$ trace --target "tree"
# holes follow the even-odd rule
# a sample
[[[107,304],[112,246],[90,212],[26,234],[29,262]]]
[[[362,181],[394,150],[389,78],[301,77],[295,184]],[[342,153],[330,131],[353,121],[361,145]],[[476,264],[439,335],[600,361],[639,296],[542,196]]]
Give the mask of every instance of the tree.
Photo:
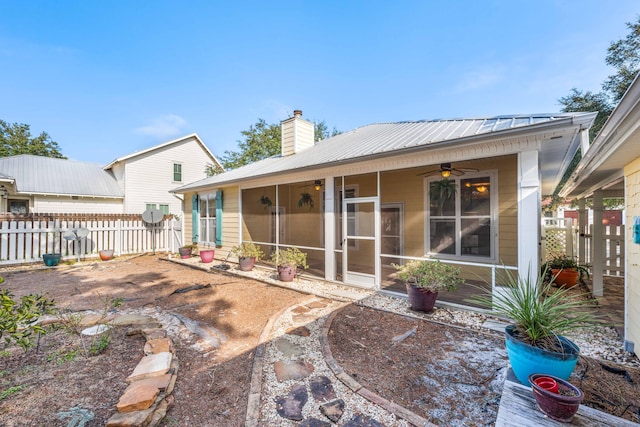
[[[602,91],[596,93],[589,91],[584,92],[573,87],[570,94],[557,100],[563,107],[561,112],[597,111],[598,113],[589,133],[591,142],[595,138],[606,122],[613,110],[628,88],[640,70],[640,15],[635,23],[625,23],[630,31],[626,37],[610,44],[605,60],[606,64],[616,68],[616,73],[608,77],[602,85]],[[554,210],[562,201],[558,194],[575,169],[581,158],[581,152],[579,149],[551,197],[552,202],[549,206],[549,212]]]
[[[58,143],[52,140],[46,132],[43,132],[38,136],[32,138],[29,125],[16,123],[10,124],[0,119],[0,157],[13,156],[13,155],[26,154],[66,159],[60,151]]]
[[[608,49],[608,53],[605,60],[606,64],[616,68],[617,72],[609,77],[603,84],[603,88],[611,97],[614,103],[618,103],[631,84],[640,69],[640,15],[636,23],[629,22],[625,24],[630,31],[625,38],[612,43]]]
[[[220,160],[222,165],[225,170],[233,169],[267,158],[277,155],[281,152],[281,127],[279,123],[273,124],[267,124],[264,119],[258,119],[258,121],[247,130],[241,131],[244,139],[238,141],[239,151],[226,151]],[[334,127],[330,132],[325,121],[314,122],[315,142],[341,133]],[[207,173],[213,175],[220,172],[208,167],[214,165],[207,165]]]

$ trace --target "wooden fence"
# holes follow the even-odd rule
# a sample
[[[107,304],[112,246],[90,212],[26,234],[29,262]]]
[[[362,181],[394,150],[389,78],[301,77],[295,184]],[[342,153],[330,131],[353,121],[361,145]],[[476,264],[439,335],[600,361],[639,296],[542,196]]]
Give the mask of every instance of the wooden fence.
[[[166,216],[163,221],[153,226],[144,222],[140,215],[76,214],[71,215],[47,214],[37,214],[22,217],[9,215],[0,215],[0,265],[4,265],[37,262],[42,260],[42,255],[46,253],[60,253],[63,259],[86,259],[97,257],[99,250],[112,249],[116,255],[143,253],[155,251],[166,251],[175,252],[180,245],[180,225],[170,216]],[[85,227],[89,234],[81,240],[68,240],[64,238],[64,232]]]

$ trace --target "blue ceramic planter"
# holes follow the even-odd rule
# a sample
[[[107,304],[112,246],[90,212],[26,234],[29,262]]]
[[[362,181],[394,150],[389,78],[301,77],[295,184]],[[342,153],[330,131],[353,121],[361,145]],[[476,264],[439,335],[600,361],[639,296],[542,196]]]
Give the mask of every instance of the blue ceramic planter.
[[[57,266],[61,258],[61,254],[43,254],[42,256],[44,262],[46,266]]]
[[[513,336],[514,325],[506,326],[505,333],[505,340],[507,352],[511,366],[515,375],[520,382],[525,385],[529,385],[529,375],[537,373],[558,377],[562,379],[567,380],[575,368],[579,354],[579,349],[576,344],[563,337],[559,337],[563,347],[564,352],[553,352],[541,349],[527,344],[519,340]]]

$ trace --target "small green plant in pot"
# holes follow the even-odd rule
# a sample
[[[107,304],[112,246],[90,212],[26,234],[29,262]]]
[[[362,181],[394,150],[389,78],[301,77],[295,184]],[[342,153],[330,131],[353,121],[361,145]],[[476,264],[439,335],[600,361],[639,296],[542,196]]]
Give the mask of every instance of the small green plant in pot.
[[[437,297],[439,291],[455,291],[459,285],[465,282],[460,276],[460,269],[452,265],[443,263],[439,261],[417,260],[412,260],[403,265],[392,264],[398,270],[397,277],[406,284],[407,292],[411,306],[414,310],[427,312],[432,310],[435,304]]]
[[[579,354],[578,346],[562,335],[568,332],[587,327],[593,322],[594,316],[584,309],[592,303],[586,296],[569,296],[569,289],[552,287],[550,282],[544,282],[547,271],[546,267],[539,276],[534,277],[529,274],[522,276],[505,270],[501,288],[494,290],[478,287],[480,293],[469,300],[488,308],[498,316],[509,318],[513,323],[505,328],[505,339],[508,356],[515,375],[521,383],[528,385],[528,376],[534,373],[542,373],[555,376],[567,380],[575,367]]]
[[[260,248],[252,242],[243,242],[242,244],[235,246],[231,249],[232,254],[238,257],[240,270],[245,271],[249,271],[253,269],[255,262],[259,260],[264,254]]]
[[[585,275],[589,278],[589,272],[587,266],[579,264],[575,258],[576,257],[570,257],[565,254],[555,254],[546,264],[547,268],[549,268],[553,276],[553,280],[558,286],[565,287],[572,287],[576,285],[578,281]]]
[[[292,247],[291,248],[281,249],[275,251],[272,256],[272,260],[277,266],[280,281],[291,282],[297,273],[297,267],[308,268],[307,261],[307,254],[302,252],[298,248]]]

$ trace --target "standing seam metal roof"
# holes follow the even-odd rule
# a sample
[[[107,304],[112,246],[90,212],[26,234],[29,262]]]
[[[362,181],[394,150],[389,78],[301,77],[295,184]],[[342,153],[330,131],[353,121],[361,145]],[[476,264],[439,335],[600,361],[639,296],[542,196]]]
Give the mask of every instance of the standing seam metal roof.
[[[95,197],[122,198],[124,195],[113,175],[103,170],[102,166],[97,164],[31,155],[19,155],[0,158],[0,173],[15,179],[16,190],[21,193],[71,195]]]
[[[543,114],[500,116],[483,118],[417,121],[371,124],[319,141],[312,147],[299,153],[284,157],[279,155],[263,160],[177,188],[175,191],[182,191],[260,176],[279,173],[297,169],[343,162],[422,146],[426,147],[440,142],[460,140],[480,135],[496,134],[515,129],[523,129],[529,126],[588,115],[593,115],[593,113],[561,113],[559,114]]]

